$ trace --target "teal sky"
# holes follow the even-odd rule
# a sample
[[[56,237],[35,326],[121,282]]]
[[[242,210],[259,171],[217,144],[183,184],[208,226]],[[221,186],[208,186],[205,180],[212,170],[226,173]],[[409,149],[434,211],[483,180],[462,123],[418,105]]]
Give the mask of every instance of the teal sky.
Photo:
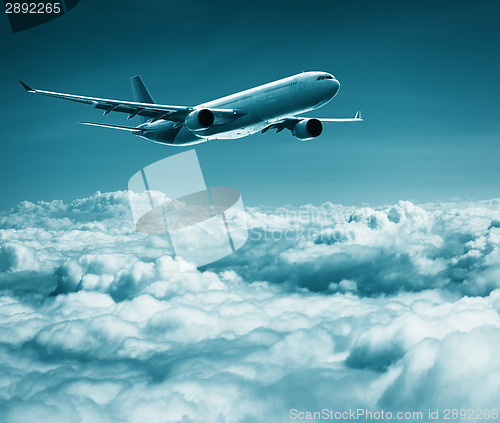
[[[241,190],[246,205],[319,204],[327,201],[346,204],[382,204],[403,199],[422,202],[452,199],[484,199],[500,196],[499,135],[500,58],[498,54],[500,2],[494,1],[372,1],[338,2],[260,1],[246,2],[214,1],[166,1],[82,0],[69,14],[41,26],[12,35],[6,18],[0,19],[2,113],[0,117],[0,209],[7,209],[24,200],[76,199],[96,192],[126,189],[129,178],[140,168],[184,149],[158,145],[122,132],[76,125],[77,120],[127,124],[121,113],[105,116],[90,107],[26,94],[17,82],[21,78],[36,88],[120,99],[132,99],[129,76],[141,74],[157,103],[192,105],[306,70],[331,71],[341,82],[340,92],[332,102],[310,115],[325,117],[350,116],[360,109],[366,122],[327,125],[318,140],[301,143],[288,132],[252,136],[241,140],[209,142],[196,147],[208,186],[230,186]]]

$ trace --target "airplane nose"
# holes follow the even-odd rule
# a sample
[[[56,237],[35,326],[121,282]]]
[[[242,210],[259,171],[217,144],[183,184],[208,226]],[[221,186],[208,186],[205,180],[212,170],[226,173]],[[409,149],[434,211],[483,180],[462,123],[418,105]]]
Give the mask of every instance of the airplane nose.
[[[339,90],[340,86],[339,80],[333,79],[331,81],[330,79],[331,85],[331,87],[330,87],[332,98],[336,95]]]

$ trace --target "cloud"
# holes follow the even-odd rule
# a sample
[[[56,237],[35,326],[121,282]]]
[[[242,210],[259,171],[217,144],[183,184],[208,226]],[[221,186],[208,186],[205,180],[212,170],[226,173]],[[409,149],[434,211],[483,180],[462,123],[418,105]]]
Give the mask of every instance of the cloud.
[[[496,408],[498,402],[500,362],[496,353],[500,344],[499,225],[498,201],[417,205],[407,202],[376,208],[357,208],[334,205],[249,209],[247,219],[250,232],[249,242],[235,254],[201,269],[183,273],[171,271],[182,258],[173,258],[167,238],[134,232],[125,192],[98,194],[67,204],[59,202],[24,203],[0,216],[0,411],[5,422],[29,421],[180,422],[242,422],[288,420],[290,408],[306,411],[329,409],[416,410],[432,408]]]
[[[246,248],[238,254],[243,257],[223,260],[210,268],[218,269],[228,265],[251,280],[261,279],[277,283],[287,283],[317,291],[346,290],[346,281],[350,281],[350,289],[356,288],[358,293],[365,296],[394,293],[402,290],[417,291],[439,287],[472,295],[486,295],[500,286],[498,271],[498,250],[500,231],[495,223],[499,217],[498,200],[477,203],[416,205],[402,200],[396,205],[374,209],[367,207],[356,209],[328,204],[319,207],[283,208],[264,214],[258,209],[251,209],[251,236]],[[249,260],[258,262],[258,266],[248,267]]]

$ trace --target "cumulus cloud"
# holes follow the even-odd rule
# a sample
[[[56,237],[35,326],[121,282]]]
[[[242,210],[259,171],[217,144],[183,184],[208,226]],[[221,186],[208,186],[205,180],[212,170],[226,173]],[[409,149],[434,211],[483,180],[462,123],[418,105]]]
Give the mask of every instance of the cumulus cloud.
[[[439,287],[472,295],[488,295],[491,291],[500,287],[498,251],[500,232],[497,222],[500,217],[499,200],[493,200],[475,203],[415,205],[404,200],[393,206],[354,209],[327,203],[319,207],[285,208],[264,212],[260,209],[251,209],[251,236],[246,248],[239,253],[240,257],[224,260],[211,267],[218,270],[228,265],[251,280],[261,279],[277,283],[286,283],[316,291],[334,290],[343,291],[356,289],[359,294],[365,296],[394,293],[403,290],[417,291]],[[250,260],[258,262],[257,266],[247,266]]]
[[[0,215],[0,408],[2,421],[221,422],[288,421],[290,409],[312,411],[324,409],[425,410],[432,408],[496,408],[498,402],[500,363],[497,352],[500,341],[500,214],[497,201],[417,205],[403,201],[391,206],[354,208],[335,205],[248,209],[249,242],[235,254],[197,270],[182,273],[173,271],[183,259],[174,256],[167,237],[140,234],[134,230],[126,192],[100,194],[66,204],[61,202],[24,203]]]

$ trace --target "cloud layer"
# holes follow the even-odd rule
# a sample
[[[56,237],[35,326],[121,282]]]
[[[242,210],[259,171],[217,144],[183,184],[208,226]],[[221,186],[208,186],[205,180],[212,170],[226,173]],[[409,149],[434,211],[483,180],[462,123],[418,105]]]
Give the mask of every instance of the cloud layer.
[[[499,201],[417,205],[407,202],[380,208],[357,208],[334,205],[248,209],[249,242],[235,254],[199,270],[185,273],[172,272],[176,262],[166,237],[139,234],[133,229],[126,192],[100,194],[66,204],[58,201],[34,204],[26,202],[0,216],[0,413],[2,421],[217,422],[289,421],[289,409],[313,411],[325,408],[342,411],[351,408],[404,411],[452,408],[496,408],[500,389],[500,277],[500,222]]]

